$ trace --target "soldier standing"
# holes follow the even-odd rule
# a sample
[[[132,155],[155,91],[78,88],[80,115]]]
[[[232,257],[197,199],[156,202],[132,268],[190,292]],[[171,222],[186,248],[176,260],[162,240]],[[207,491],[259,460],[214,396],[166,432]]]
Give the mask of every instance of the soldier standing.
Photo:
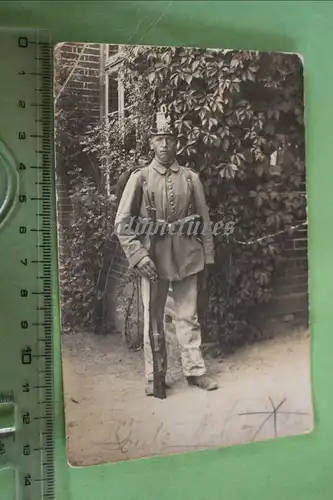
[[[161,112],[156,115],[156,126],[151,132],[150,144],[156,156],[149,165],[137,169],[130,175],[122,194],[115,221],[116,228],[124,228],[133,217],[149,218],[149,209],[147,199],[153,200],[156,219],[167,224],[179,224],[191,215],[199,216],[204,223],[206,229],[201,236],[177,231],[154,236],[154,261],[148,256],[152,237],[127,226],[126,231],[117,231],[120,243],[132,269],[136,269],[141,276],[141,289],[144,312],[144,346],[145,372],[147,381],[146,394],[153,395],[153,379],[154,375],[152,349],[149,334],[149,320],[154,334],[158,335],[165,354],[163,358],[163,370],[166,374],[167,364],[164,333],[164,311],[169,287],[171,282],[176,315],[176,333],[181,353],[182,369],[189,385],[194,385],[206,390],[216,390],[218,384],[207,375],[201,351],[201,332],[197,310],[198,276],[204,276],[208,266],[214,263],[214,247],[208,210],[202,185],[196,172],[179,164],[176,159],[176,138],[169,118],[166,114],[166,107],[162,105]],[[157,292],[152,309],[153,319],[151,319],[149,308],[150,300],[150,280],[157,280]]]

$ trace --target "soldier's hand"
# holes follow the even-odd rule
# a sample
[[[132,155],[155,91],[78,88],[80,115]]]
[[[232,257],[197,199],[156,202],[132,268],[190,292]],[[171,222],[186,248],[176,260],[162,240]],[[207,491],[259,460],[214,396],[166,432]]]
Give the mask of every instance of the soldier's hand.
[[[156,267],[153,261],[148,256],[144,256],[138,263],[136,267],[140,274],[150,280],[156,280],[158,277]]]

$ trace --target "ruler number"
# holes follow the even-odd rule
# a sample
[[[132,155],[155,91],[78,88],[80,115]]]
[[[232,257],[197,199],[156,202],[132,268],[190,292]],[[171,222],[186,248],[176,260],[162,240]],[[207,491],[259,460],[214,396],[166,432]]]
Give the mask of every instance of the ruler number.
[[[30,414],[29,412],[26,412],[22,414],[22,421],[23,425],[29,425],[31,423]]]
[[[21,321],[21,328],[24,329],[28,329],[28,322],[26,321]]]
[[[22,289],[20,293],[20,295],[23,299],[24,298],[28,297],[28,291],[24,289]]]
[[[19,261],[25,266],[27,266],[28,262],[28,260],[26,259],[22,260]]]
[[[19,230],[20,234],[26,234],[27,232],[27,228],[24,226],[20,226]]]
[[[25,487],[30,486],[31,486],[31,476],[30,474],[26,474],[28,475],[24,476],[24,485]]]
[[[18,135],[18,139],[21,140],[25,140],[26,138],[26,133],[24,132],[19,132]]]
[[[26,108],[26,101],[22,100],[19,100],[18,102],[18,106],[21,108]]]
[[[21,352],[21,364],[25,365],[30,364],[32,363],[32,359],[31,348],[30,346],[26,346]],[[26,392],[28,392],[27,390]]]
[[[27,444],[23,446],[23,455],[25,456],[29,456],[31,453],[31,448],[29,444]]]
[[[27,199],[26,195],[19,195],[19,201],[20,203],[24,203],[28,200]]]
[[[25,170],[26,169],[26,165],[25,167],[24,163],[21,162],[19,165],[19,170]]]
[[[21,48],[27,48],[28,46],[28,41],[27,37],[19,37],[18,40],[18,46]]]
[[[26,393],[30,392],[30,385],[27,381],[26,383],[22,385],[22,389],[24,393]]]
[[[27,48],[28,46],[28,38],[26,37],[19,37],[18,40],[18,47],[21,48]],[[25,107],[25,102],[23,101],[19,101],[19,106],[20,107]],[[19,75],[24,75],[27,73],[23,70],[19,72]],[[24,103],[24,105],[21,105],[20,103]]]

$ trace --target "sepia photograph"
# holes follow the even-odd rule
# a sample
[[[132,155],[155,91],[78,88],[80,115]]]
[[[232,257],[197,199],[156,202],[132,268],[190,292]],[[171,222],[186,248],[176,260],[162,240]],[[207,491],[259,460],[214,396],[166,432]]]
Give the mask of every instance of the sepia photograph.
[[[54,103],[56,154],[56,180],[62,361],[68,462],[73,466],[85,466],[212,449],[303,434],[313,431],[308,286],[306,174],[303,63],[299,54],[190,47],[64,43],[55,46]]]

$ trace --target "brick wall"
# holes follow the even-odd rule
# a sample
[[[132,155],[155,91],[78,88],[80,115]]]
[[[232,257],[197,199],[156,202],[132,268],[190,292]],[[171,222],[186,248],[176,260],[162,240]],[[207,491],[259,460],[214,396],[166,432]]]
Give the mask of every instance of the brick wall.
[[[101,97],[100,78],[100,44],[64,43],[57,49],[60,53],[60,62],[61,66],[66,67],[71,70],[79,58],[79,62],[75,70],[67,84],[66,88],[78,90],[80,94],[80,97],[77,104],[77,108],[84,108],[90,110],[92,117],[98,120],[100,115],[100,101]],[[80,80],[80,76],[84,76],[84,81]]]
[[[83,54],[64,90],[61,96],[66,96],[66,92],[69,90],[77,91],[77,97],[74,110],[72,105],[70,110],[74,119],[80,117],[80,113],[88,110],[91,115],[91,124],[96,123],[100,118],[101,91],[100,76],[100,45],[96,44],[90,44],[84,47],[84,44],[65,43],[55,48],[60,57],[59,61],[61,66],[66,68],[69,72],[73,68],[83,48]],[[66,252],[61,235],[61,228],[67,227],[70,222],[71,206],[68,194],[69,186],[69,180],[66,172],[59,161],[57,168],[57,176],[56,180],[57,194],[57,200],[58,222],[60,226],[59,239],[60,252]],[[56,107],[56,111],[62,106],[62,102],[60,98]],[[81,166],[85,167],[85,162],[83,158]],[[57,67],[55,67],[55,73],[57,73]],[[84,81],[81,80],[83,75]]]

